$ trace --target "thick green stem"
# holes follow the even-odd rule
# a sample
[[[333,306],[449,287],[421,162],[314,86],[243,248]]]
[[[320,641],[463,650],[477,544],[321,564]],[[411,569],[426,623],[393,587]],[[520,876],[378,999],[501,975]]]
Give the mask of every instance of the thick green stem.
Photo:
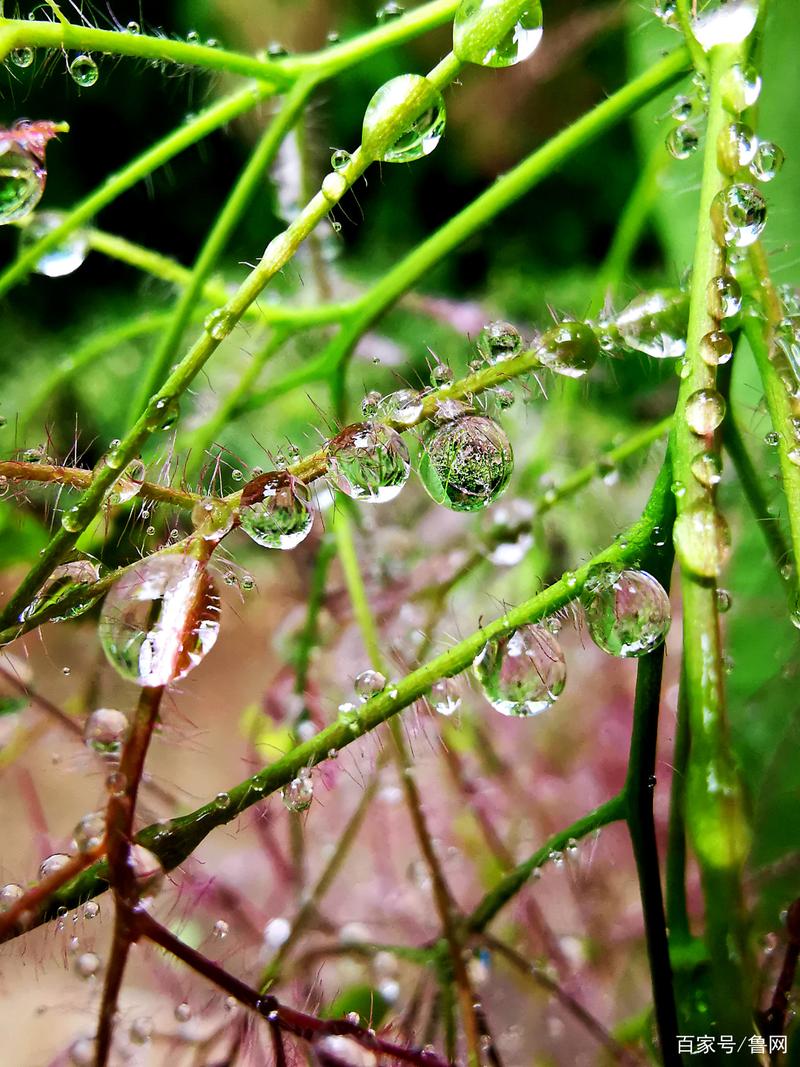
[[[748,942],[741,887],[741,869],[749,847],[749,834],[741,787],[729,745],[724,688],[724,674],[715,579],[725,555],[713,491],[694,475],[693,464],[698,452],[719,456],[719,442],[714,433],[698,435],[698,420],[691,415],[691,400],[700,389],[717,396],[715,367],[702,359],[703,337],[721,326],[710,310],[707,293],[712,279],[724,273],[725,255],[712,230],[712,203],[729,181],[716,166],[719,137],[730,120],[724,106],[721,83],[726,72],[742,57],[738,47],[716,47],[710,54],[710,98],[697,236],[692,277],[687,344],[687,376],[681,380],[672,448],[677,495],[676,545],[681,566],[685,666],[691,742],[686,803],[687,826],[701,871],[706,904],[706,939],[710,957],[716,1021],[721,1033],[749,1034],[752,1003]]]

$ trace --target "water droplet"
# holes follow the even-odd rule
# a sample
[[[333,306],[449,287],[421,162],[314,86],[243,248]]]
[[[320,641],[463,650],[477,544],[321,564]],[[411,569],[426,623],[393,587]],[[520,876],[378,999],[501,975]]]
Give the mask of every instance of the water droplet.
[[[693,20],[691,29],[703,49],[707,52],[718,45],[737,44],[745,42],[754,29],[758,15],[758,3],[754,0],[711,0]]]
[[[214,807],[220,810],[225,810],[231,806],[232,799],[229,793],[223,791],[217,794],[214,799]]]
[[[153,1024],[151,1019],[146,1016],[139,1016],[132,1021],[129,1030],[129,1036],[132,1043],[136,1045],[145,1045],[150,1041],[153,1031]]]
[[[79,86],[83,88],[95,85],[98,79],[99,71],[95,61],[89,54],[79,54],[69,63],[68,70],[73,80]]]
[[[760,74],[755,66],[748,64],[743,65],[735,64],[722,75],[720,85],[722,97],[725,107],[734,114],[740,114],[755,104],[759,98],[762,82]]]
[[[365,112],[362,134],[362,147],[367,157],[386,162],[410,162],[430,154],[438,144],[445,129],[446,113],[443,97],[436,87],[424,77],[416,74],[406,74],[392,79],[384,84],[373,96]]]
[[[218,636],[220,604],[218,592],[207,570],[195,559],[178,553],[151,556],[118,580],[105,599],[98,628],[101,645],[109,661],[121,675],[141,686],[166,685],[183,677],[199,663],[213,646]]]
[[[781,170],[785,160],[784,152],[778,145],[768,141],[760,141],[756,150],[750,167],[750,171],[756,179],[762,182],[768,182],[773,180]]]
[[[703,436],[713,433],[722,422],[726,411],[726,404],[724,398],[714,389],[700,389],[689,396],[686,402],[685,413],[686,423],[694,433]]]
[[[135,844],[129,849],[129,866],[135,881],[136,891],[141,899],[151,898],[161,890],[165,876],[164,871],[160,861],[156,855],[141,845]]]
[[[424,486],[433,500],[455,511],[472,511],[482,509],[497,499],[507,486],[513,471],[513,453],[507,437],[501,427],[491,419],[484,416],[464,415],[444,423],[432,431],[425,440],[419,463],[419,474]]]
[[[61,277],[70,274],[83,264],[89,252],[88,236],[84,230],[75,230],[56,246],[41,255],[33,269],[38,273],[51,278]],[[20,230],[19,249],[21,254],[62,225],[65,217],[61,212],[42,212],[36,214],[24,228]]]
[[[553,372],[573,378],[583,377],[594,365],[599,355],[599,342],[591,327],[581,322],[563,322],[546,330],[539,340],[536,347],[536,354],[539,362]]]
[[[266,943],[270,948],[277,949],[281,947],[288,939],[291,933],[291,924],[285,917],[277,917],[267,922],[264,932],[264,939]]]
[[[694,110],[694,104],[690,96],[678,94],[673,99],[670,105],[669,112],[672,119],[678,123],[685,123],[691,116]]]
[[[13,49],[9,54],[9,58],[12,64],[17,67],[23,69],[30,67],[34,59],[34,51],[31,47],[25,46]]]
[[[334,170],[326,175],[321,184],[321,190],[324,197],[328,200],[334,203],[338,202],[347,191],[348,186],[347,181],[344,175]]]
[[[0,134],[0,224],[15,222],[29,214],[40,200],[44,189],[46,174],[45,168],[33,153],[25,150],[13,141],[7,141]]]
[[[129,21],[126,26],[126,32],[133,35],[138,35],[141,31],[139,23],[135,21]]]
[[[188,1022],[192,1017],[192,1010],[190,1006],[187,1002],[181,1002],[174,1008],[174,1017],[177,1022],[182,1023]]]
[[[617,325],[626,344],[631,348],[657,358],[677,358],[683,356],[686,350],[686,334],[688,322],[688,301],[685,294],[678,290],[658,290],[641,294],[632,300],[616,319]]]
[[[288,785],[281,790],[281,796],[284,804],[288,811],[295,813],[303,812],[309,808],[313,799],[313,782],[310,772],[304,768]]]
[[[453,29],[453,51],[460,61],[488,67],[508,67],[523,61],[532,55],[542,39],[542,10],[539,0],[528,0],[527,4],[516,0],[462,0],[456,12]]]
[[[70,1059],[70,1063],[75,1067],[92,1067],[95,1061],[95,1044],[92,1038],[86,1037],[82,1037],[71,1043],[68,1053]]]
[[[731,594],[726,590],[722,588],[717,588],[716,595],[717,608],[720,613],[726,613],[730,610],[732,602]]]
[[[520,353],[522,349],[522,340],[519,332],[512,324],[502,321],[494,321],[484,326],[479,335],[476,344],[478,351],[485,361],[491,365],[508,360]]]
[[[206,497],[196,503],[191,514],[192,523],[196,531],[206,540],[216,542],[220,541],[232,528],[234,523],[234,510],[230,504],[220,499]]]
[[[390,501],[397,496],[407,481],[410,465],[407,447],[398,433],[384,424],[368,422],[349,425],[328,443],[327,452],[330,475],[336,487],[350,497],[365,502],[381,503]]]
[[[585,607],[588,629],[595,644],[610,655],[625,657],[639,657],[647,654],[662,644],[670,627],[671,613],[669,598],[660,583],[648,572],[636,570],[623,570],[595,584]]]
[[[134,459],[128,464],[123,475],[116,480],[106,499],[110,505],[117,506],[130,500],[139,494],[146,477],[146,469],[144,463],[139,459]],[[116,457],[114,450],[108,454],[107,460],[112,460],[107,464],[113,468]]]
[[[721,330],[713,330],[703,336],[700,342],[700,354],[704,362],[710,366],[715,366],[725,364],[731,359],[733,352],[732,340],[728,333]]]
[[[113,797],[119,797],[123,796],[127,787],[127,779],[125,774],[119,771],[115,771],[107,776],[105,784],[108,794]]]
[[[439,388],[447,385],[452,382],[454,377],[452,369],[446,364],[438,362],[431,367],[430,374],[431,385],[435,388]]]
[[[747,125],[737,121],[729,123],[720,132],[717,143],[717,158],[718,166],[721,172],[728,175],[735,175],[738,170],[749,165],[753,159],[757,149],[758,141],[752,129]]]
[[[722,472],[720,458],[713,452],[701,452],[694,457],[691,464],[691,470],[694,477],[700,484],[708,488],[715,486],[721,481]]]
[[[431,706],[437,713],[449,718],[460,708],[462,701],[461,697],[457,690],[453,679],[443,678],[432,685],[429,699]]]
[[[343,149],[336,149],[332,152],[331,159],[331,166],[334,171],[342,171],[348,167],[352,160],[350,153]]]
[[[356,676],[354,683],[354,688],[356,693],[362,702],[365,702],[385,689],[387,682],[386,678],[381,672],[371,669],[367,669]]]
[[[563,690],[566,680],[566,666],[563,653],[557,640],[543,625],[525,625],[508,636],[488,641],[474,661],[473,670],[487,699],[494,709],[506,716],[527,717],[541,713],[552,705]]]
[[[392,21],[400,17],[404,14],[405,8],[394,0],[387,0],[387,2],[381,5],[376,12],[376,21],[381,25]]]
[[[403,426],[412,426],[419,420],[423,409],[423,399],[421,395],[413,390],[402,389],[380,398],[377,404],[375,413],[379,418],[389,420]]]
[[[310,533],[313,523],[309,492],[305,484],[287,472],[277,471],[266,473],[248,482],[242,492],[240,518],[241,528],[257,543],[267,548],[289,550],[301,543]]]
[[[71,857],[67,854],[55,853],[44,859],[39,868],[39,879],[45,879],[62,869],[70,862]]]
[[[676,0],[654,0],[653,9],[653,14],[666,26],[677,28],[677,7]]]
[[[668,131],[665,143],[667,150],[674,159],[681,161],[689,158],[696,150],[699,144],[699,134],[696,128],[688,123],[684,123]]]
[[[679,514],[674,527],[673,538],[677,555],[682,567],[698,577],[716,578],[729,559],[731,548],[730,530],[725,519],[710,503],[700,502],[691,506]]]
[[[98,956],[92,952],[86,952],[77,956],[74,963],[74,969],[77,975],[84,979],[90,979],[95,977],[100,970],[101,962]]]
[[[767,212],[766,203],[761,193],[754,186],[743,183],[735,183],[717,193],[712,203],[711,218],[715,238],[719,244],[738,248],[747,247],[756,241],[765,227]]]
[[[717,319],[727,318],[736,315],[741,310],[742,296],[741,288],[738,281],[730,275],[719,275],[712,278],[708,284],[707,293],[707,307],[710,314]]]
[[[149,405],[146,420],[147,427],[151,430],[159,429],[168,430],[177,422],[180,412],[179,401],[174,397],[158,397]]]
[[[100,845],[105,835],[106,829],[106,814],[104,810],[98,810],[83,816],[77,824],[73,832],[75,845],[78,851],[84,853],[92,851]]]
[[[223,307],[214,310],[207,315],[203,324],[205,332],[216,341],[222,341],[229,335],[234,325],[234,319],[232,314]]]
[[[6,912],[25,894],[23,887],[15,883],[9,883],[4,885],[0,889],[0,915]]]
[[[214,924],[212,930],[212,936],[216,939],[221,940],[228,936],[229,930],[229,925],[224,919],[219,919]]]

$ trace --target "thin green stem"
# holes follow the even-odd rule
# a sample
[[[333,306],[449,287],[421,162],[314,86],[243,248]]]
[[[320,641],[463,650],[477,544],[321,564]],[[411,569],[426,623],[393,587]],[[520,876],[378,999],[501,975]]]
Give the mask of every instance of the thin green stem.
[[[238,817],[245,810],[294,779],[302,768],[314,766],[361,737],[427,694],[437,680],[457,674],[468,668],[488,640],[506,635],[521,627],[553,614],[579,596],[593,568],[606,563],[616,567],[632,566],[649,551],[653,530],[659,523],[672,479],[668,463],[663,466],[641,518],[628,529],[625,535],[590,560],[516,608],[512,608],[366,702],[356,713],[345,715],[256,774],[229,790],[230,804],[223,809],[213,801],[178,819],[145,828],[136,839],[156,853],[167,870],[183,862],[213,829]],[[32,921],[34,925],[54,916],[61,905],[69,907],[103,890],[106,881],[103,868],[96,865],[59,894]],[[481,912],[488,912],[487,921],[507,902],[556,846],[552,844],[545,851],[511,872]],[[563,848],[570,837],[588,833],[610,821],[624,817],[624,798],[621,794],[558,837]]]
[[[690,740],[685,677],[682,672],[679,693],[672,762],[672,774],[666,859],[666,915],[672,943],[678,946],[687,943],[691,938],[686,892],[686,836],[685,813],[686,781]]]
[[[174,362],[180,344],[204,285],[228,242],[232,233],[267,173],[286,135],[298,119],[316,84],[314,79],[308,78],[297,82],[286,95],[280,109],[271,121],[250,156],[217,218],[206,237],[192,269],[191,274],[175,306],[172,320],[143,375],[139,389],[135,393],[129,413],[129,421],[134,422],[141,413],[151,395],[160,385],[169,366]]]

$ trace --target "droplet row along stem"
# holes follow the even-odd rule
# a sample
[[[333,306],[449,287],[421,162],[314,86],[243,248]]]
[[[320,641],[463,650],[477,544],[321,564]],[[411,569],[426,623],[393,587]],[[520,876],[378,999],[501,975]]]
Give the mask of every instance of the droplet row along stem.
[[[338,720],[292,751],[228,791],[230,803],[222,809],[213,800],[184,816],[145,828],[137,836],[137,842],[156,854],[167,871],[184,862],[211,830],[238,817],[241,812],[291,782],[303,768],[312,767],[329,757],[330,752],[342,749],[427,694],[435,681],[467,670],[487,641],[548,617],[579,597],[593,569],[606,563],[618,568],[635,565],[651,551],[654,529],[661,526],[672,479],[671,467],[668,461],[662,467],[641,518],[621,538],[587,562],[530,599],[500,616],[463,640],[366,702],[348,722]],[[34,925],[52,918],[60,906],[70,907],[101,892],[107,886],[96,868],[89,869],[48,903],[48,908],[35,918]],[[503,889],[503,900],[510,899],[516,889]],[[520,869],[515,869],[514,884],[519,888]]]
[[[727,733],[721,640],[715,582],[722,560],[717,543],[717,522],[723,522],[716,509],[715,489],[700,482],[692,472],[693,459],[701,449],[719,457],[719,439],[714,429],[702,437],[693,430],[690,402],[701,390],[716,395],[716,368],[702,359],[702,339],[720,325],[708,307],[708,289],[713,279],[724,274],[725,255],[712,230],[712,203],[730,182],[717,166],[718,139],[731,118],[725,107],[722,88],[723,75],[742,59],[740,47],[719,46],[709,56],[710,100],[691,291],[687,347],[688,373],[679,390],[672,447],[678,514],[675,539],[681,570],[684,660],[691,735],[691,751],[686,811],[687,827],[701,869],[706,903],[706,930],[718,1024],[723,1032],[748,1032],[752,1001],[747,974],[748,945],[742,917],[740,874],[747,848],[744,831],[741,789],[733,768]],[[697,541],[710,538],[713,543],[710,566],[696,560],[709,555]],[[692,536],[694,517],[702,518],[700,536]],[[731,944],[736,944],[737,964],[731,960]]]

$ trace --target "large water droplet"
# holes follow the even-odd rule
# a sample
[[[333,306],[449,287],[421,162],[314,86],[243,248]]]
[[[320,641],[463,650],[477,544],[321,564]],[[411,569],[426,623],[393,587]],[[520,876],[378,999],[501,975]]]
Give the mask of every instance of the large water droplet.
[[[22,886],[15,883],[10,883],[3,885],[0,889],[0,914],[7,912],[23,896],[25,891]]]
[[[96,84],[99,74],[98,68],[94,59],[89,54],[80,54],[71,61],[68,68],[72,78],[79,87],[90,87]]]
[[[719,275],[712,278],[708,284],[707,293],[707,308],[712,317],[720,319],[736,315],[741,310],[742,294],[739,282],[732,275]]]
[[[532,55],[542,39],[542,12],[540,0],[462,0],[455,16],[453,30],[453,49],[458,60],[488,67],[508,67],[523,61]]]
[[[20,618],[24,620],[39,612],[47,610],[49,619],[55,622],[78,617],[90,608],[94,601],[91,595],[92,587],[100,576],[100,562],[87,554],[75,552],[73,558],[55,568],[29,606],[21,614]],[[87,594],[84,598],[79,595],[82,591]]]
[[[688,322],[688,301],[686,295],[679,290],[658,290],[641,294],[632,300],[617,317],[616,322],[625,343],[631,348],[657,358],[677,358],[683,356],[686,350],[686,334]]]
[[[9,55],[9,59],[13,65],[21,69],[30,67],[34,59],[34,50],[30,47],[26,46],[22,46],[11,51]]]
[[[73,832],[73,836],[77,850],[82,853],[92,851],[100,845],[105,835],[106,829],[106,814],[104,810],[99,810],[87,814],[80,819]]]
[[[336,486],[347,495],[360,501],[381,503],[390,501],[397,496],[407,481],[410,465],[407,447],[398,433],[389,427],[379,423],[355,423],[347,427],[328,443],[327,452],[330,473]]]
[[[290,812],[297,813],[307,810],[311,805],[313,798],[313,781],[309,770],[303,768],[295,778],[280,792],[284,805]]]
[[[35,272],[53,278],[70,274],[83,264],[88,254],[89,248],[88,235],[82,230],[75,230],[55,247],[50,249],[39,258],[34,267]],[[59,227],[64,222],[64,214],[57,212],[42,212],[35,215],[24,229],[20,230],[19,247],[21,253]]]
[[[419,462],[419,474],[424,486],[434,501],[456,511],[472,511],[482,509],[494,501],[507,488],[513,469],[513,454],[509,440],[500,426],[486,416],[464,415],[440,425],[426,438]]]
[[[167,554],[148,558],[117,581],[105,599],[99,625],[100,641],[107,658],[120,674],[142,686],[162,686],[182,678],[199,663],[213,646],[218,636],[220,604],[218,592],[209,574],[197,560],[181,554]]]
[[[127,717],[124,713],[118,710],[109,708],[101,708],[94,711],[87,717],[83,733],[85,743],[91,748],[104,756],[115,757],[119,755],[122,744],[127,736],[129,725]]]
[[[41,198],[45,186],[46,170],[34,154],[21,148],[16,142],[9,140],[0,131],[0,224],[15,222],[29,215]]]
[[[698,577],[713,578],[717,577],[730,556],[731,546],[730,530],[723,517],[710,503],[700,502],[691,506],[679,514],[673,530],[673,539],[677,555],[682,567]]]
[[[70,863],[71,858],[68,854],[56,853],[45,858],[42,862],[39,869],[39,879],[45,879],[63,869],[66,865]]]
[[[430,154],[438,144],[445,129],[446,113],[443,97],[436,87],[424,77],[416,74],[405,74],[392,79],[374,93],[365,113],[362,134],[362,147],[368,157],[386,162],[409,162]]]
[[[492,365],[513,358],[522,350],[522,340],[518,330],[512,324],[502,321],[494,321],[484,326],[477,339],[476,346],[479,352],[487,362]]]
[[[585,607],[588,628],[593,641],[604,651],[614,656],[635,657],[646,655],[662,644],[670,627],[671,613],[669,598],[660,583],[648,572],[636,570],[623,570],[595,584]]]
[[[754,30],[758,15],[758,3],[754,0],[711,0],[693,20],[692,28],[695,36],[703,49],[708,52],[716,46],[743,43]]]
[[[703,436],[713,433],[722,422],[726,411],[726,403],[721,394],[712,389],[700,389],[691,394],[686,401],[685,414],[686,421],[689,427],[694,433]]]
[[[412,389],[402,389],[379,399],[376,405],[375,413],[379,418],[390,420],[402,426],[412,426],[418,421],[423,409],[423,397]]]
[[[536,347],[536,354],[539,362],[553,372],[572,378],[582,377],[594,366],[600,351],[597,336],[588,324],[577,322],[563,322],[546,330],[539,340]]]
[[[539,714],[551,706],[563,690],[566,680],[566,666],[562,650],[556,638],[543,625],[528,625],[519,628],[512,635],[488,641],[473,663],[473,670],[487,699],[495,710],[506,716],[527,717]]]
[[[269,548],[289,550],[301,543],[310,533],[313,523],[310,495],[306,485],[287,472],[277,471],[264,474],[248,482],[242,491],[240,519],[241,528],[257,543]]]
[[[743,183],[736,183],[718,192],[712,203],[711,217],[715,238],[719,244],[739,248],[749,246],[757,240],[766,225],[767,209],[763,195],[754,186]]]
[[[783,150],[773,142],[760,141],[756,150],[750,167],[750,171],[756,179],[762,182],[772,181],[780,171],[785,160],[785,156]]]

